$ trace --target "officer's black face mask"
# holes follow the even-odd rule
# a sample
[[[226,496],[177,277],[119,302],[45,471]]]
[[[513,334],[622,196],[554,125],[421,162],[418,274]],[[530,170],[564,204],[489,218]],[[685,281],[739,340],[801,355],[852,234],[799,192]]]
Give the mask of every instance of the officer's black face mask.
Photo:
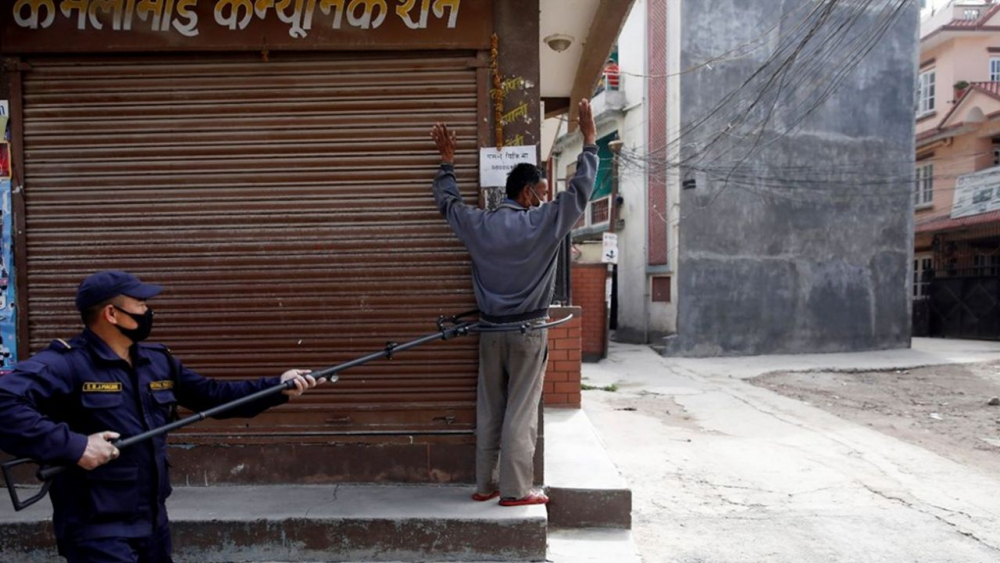
[[[139,342],[147,339],[151,332],[153,321],[153,312],[152,308],[148,308],[144,314],[138,315],[125,311],[118,307],[114,306],[116,310],[132,318],[137,323],[137,327],[133,329],[126,329],[119,325],[115,325],[122,334],[134,342]]]

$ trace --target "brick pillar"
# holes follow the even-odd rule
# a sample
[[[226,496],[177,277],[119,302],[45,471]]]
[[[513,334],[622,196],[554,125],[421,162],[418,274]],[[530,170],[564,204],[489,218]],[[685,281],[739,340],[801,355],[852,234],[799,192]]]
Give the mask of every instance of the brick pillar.
[[[546,406],[573,408],[581,408],[581,340],[582,312],[579,307],[550,308],[550,315],[552,319],[562,318],[571,313],[575,316],[569,323],[549,330],[549,355],[543,390],[544,402]]]
[[[606,295],[606,286],[608,274],[607,264],[573,264],[572,269],[572,293],[574,305],[581,307],[583,311],[583,323],[581,335],[582,339],[581,348],[583,360],[590,362],[597,361],[605,357],[607,348],[608,318]]]

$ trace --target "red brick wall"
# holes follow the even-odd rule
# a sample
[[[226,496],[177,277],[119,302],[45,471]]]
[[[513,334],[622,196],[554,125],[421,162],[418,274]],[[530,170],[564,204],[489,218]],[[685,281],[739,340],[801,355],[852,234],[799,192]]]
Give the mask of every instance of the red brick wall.
[[[646,3],[647,17],[647,67],[651,76],[647,81],[648,95],[648,137],[646,146],[655,148],[649,157],[663,160],[667,159],[667,137],[666,56],[667,0],[650,0]],[[650,174],[648,180],[648,265],[664,265],[668,263],[667,257],[668,227],[667,222],[664,218],[667,212],[666,175]]]
[[[607,317],[606,286],[608,273],[606,264],[573,264],[571,278],[573,304],[582,308],[583,312],[582,340],[581,347],[583,358],[587,361],[597,361],[605,356],[607,332]]]
[[[550,315],[552,319],[562,318],[571,313],[575,316],[570,322],[549,330],[549,355],[543,390],[545,406],[572,408],[581,408],[581,351],[580,347],[582,318],[580,307],[550,308]]]

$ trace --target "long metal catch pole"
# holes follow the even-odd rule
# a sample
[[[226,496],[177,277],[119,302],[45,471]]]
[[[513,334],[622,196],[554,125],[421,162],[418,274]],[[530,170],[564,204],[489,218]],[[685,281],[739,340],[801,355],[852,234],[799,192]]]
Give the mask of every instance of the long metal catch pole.
[[[524,333],[560,325],[570,320],[572,315],[551,323],[510,325],[490,325],[477,321],[459,321],[478,312],[473,311],[452,317],[439,317],[438,330],[402,344],[390,342],[381,350],[335,366],[313,371],[311,375],[318,380],[325,379],[332,383],[338,380],[338,374],[342,371],[384,358],[391,358],[396,354],[438,340],[446,340],[479,332],[518,331]],[[195,414],[160,427],[126,438],[119,439],[111,442],[120,450],[240,407],[277,394],[294,387],[294,382],[290,380],[280,384]],[[40,501],[47,495],[54,477],[68,470],[72,466],[40,466],[35,476],[41,483],[41,490],[33,496],[22,500],[18,495],[12,469],[25,464],[39,464],[31,458],[19,458],[0,465],[15,510],[19,511]]]

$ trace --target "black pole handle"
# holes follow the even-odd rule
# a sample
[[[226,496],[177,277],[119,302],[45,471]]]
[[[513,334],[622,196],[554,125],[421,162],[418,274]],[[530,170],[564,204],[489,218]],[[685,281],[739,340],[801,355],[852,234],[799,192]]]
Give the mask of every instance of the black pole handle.
[[[29,458],[23,458],[8,461],[0,465],[5,483],[15,511],[20,511],[40,501],[47,495],[52,483],[50,479],[43,480],[40,491],[33,496],[22,500],[17,493],[17,489],[12,470],[18,466],[35,462]],[[61,467],[55,467],[51,469],[64,469]],[[42,468],[40,468],[38,474],[42,474]]]
[[[59,466],[41,466],[36,473],[36,478],[40,481],[45,482],[49,482],[56,476],[63,473],[70,468],[67,466],[61,465]]]

